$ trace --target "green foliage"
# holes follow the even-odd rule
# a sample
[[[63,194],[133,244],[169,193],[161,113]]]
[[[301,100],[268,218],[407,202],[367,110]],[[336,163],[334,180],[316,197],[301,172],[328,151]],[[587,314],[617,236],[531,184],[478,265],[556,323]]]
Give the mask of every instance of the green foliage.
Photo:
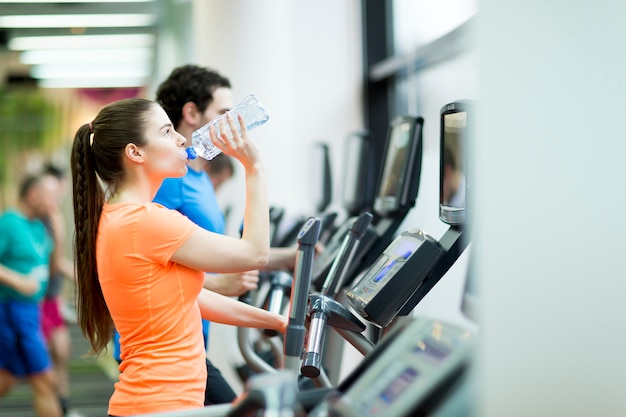
[[[9,89],[0,89],[0,189],[7,191],[7,182],[13,182],[17,179],[15,174],[21,171],[19,164],[21,154],[28,151],[43,151],[52,147],[51,138],[56,135],[55,128],[59,125],[54,123],[57,116],[56,106],[47,99],[39,90],[30,88],[13,88]],[[5,200],[7,196],[3,194],[0,198],[0,204]]]
[[[46,132],[53,124],[55,108],[38,90],[26,89],[13,89],[0,91],[0,133],[3,141],[11,140],[16,145],[16,149],[21,150],[37,149],[43,145]]]

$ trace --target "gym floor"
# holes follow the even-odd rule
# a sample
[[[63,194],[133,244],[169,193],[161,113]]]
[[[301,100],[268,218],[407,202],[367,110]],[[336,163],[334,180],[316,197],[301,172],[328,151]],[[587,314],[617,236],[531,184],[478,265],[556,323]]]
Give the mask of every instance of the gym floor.
[[[116,375],[112,373],[112,368],[107,359],[100,359],[96,360],[92,357],[85,357],[89,349],[89,345],[76,324],[69,324],[72,341],[72,355],[69,367],[71,388],[70,408],[67,417],[101,417],[107,415],[108,401],[113,391],[113,386]],[[22,381],[6,396],[0,399],[0,415],[15,417],[35,417],[32,405],[32,391],[27,381]],[[115,363],[111,357],[110,362]]]

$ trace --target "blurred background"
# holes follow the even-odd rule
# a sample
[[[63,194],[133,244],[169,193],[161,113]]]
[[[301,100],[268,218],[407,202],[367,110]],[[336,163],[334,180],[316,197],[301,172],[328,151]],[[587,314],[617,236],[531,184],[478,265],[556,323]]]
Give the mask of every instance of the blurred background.
[[[153,99],[156,88],[175,66],[193,63],[217,69],[232,81],[235,102],[255,93],[267,108],[271,120],[253,133],[267,159],[271,204],[285,208],[292,217],[313,214],[313,190],[320,179],[310,161],[311,149],[320,142],[329,145],[334,186],[331,206],[341,210],[342,169],[352,157],[344,152],[346,137],[365,131],[380,155],[390,120],[401,113],[424,116],[424,153],[419,197],[400,230],[418,226],[437,240],[448,228],[438,218],[439,112],[444,104],[461,99],[478,99],[477,133],[471,154],[476,173],[472,194],[472,255],[481,290],[481,343],[477,355],[477,413],[481,417],[544,415],[553,416],[626,415],[626,404],[622,394],[626,333],[623,328],[626,263],[624,259],[624,193],[620,192],[626,143],[618,130],[626,88],[626,63],[622,42],[626,34],[626,4],[620,0],[543,2],[479,0],[288,0],[0,1],[0,209],[14,204],[18,179],[51,161],[68,170],[69,148],[77,127],[90,121],[105,103],[134,95]],[[414,313],[465,325],[458,308],[466,274],[466,255],[416,308]],[[238,233],[243,199],[241,169],[219,195],[231,214],[230,234]],[[226,369],[234,363],[230,354],[210,345],[219,367]]]
[[[297,1],[274,0],[259,2],[242,0],[232,1],[153,0],[133,1],[52,1],[0,1],[0,54],[2,158],[0,206],[5,206],[14,199],[16,178],[47,160],[66,166],[73,134],[81,124],[89,122],[104,104],[123,97],[139,96],[153,99],[156,88],[175,66],[192,63],[217,69],[232,81],[235,102],[255,93],[267,108],[272,121],[254,134],[269,160],[271,203],[285,207],[293,215],[307,214],[314,203],[311,188],[317,187],[319,171],[305,163],[314,145],[321,142],[329,145],[334,176],[333,203],[340,203],[342,188],[340,173],[349,156],[343,155],[345,138],[356,132],[368,132],[381,153],[389,120],[401,113],[419,114],[436,121],[440,106],[455,99],[476,97],[476,72],[469,26],[478,8],[475,0],[452,0],[439,5],[426,1]],[[426,151],[438,160],[438,125],[426,122]],[[226,190],[235,219],[240,218],[241,192]],[[431,190],[424,191],[438,199],[437,185],[435,181]],[[238,178],[229,185],[232,190],[242,190]],[[434,217],[433,228],[445,230]],[[238,233],[237,219],[229,231]],[[425,203],[434,214],[437,204]]]

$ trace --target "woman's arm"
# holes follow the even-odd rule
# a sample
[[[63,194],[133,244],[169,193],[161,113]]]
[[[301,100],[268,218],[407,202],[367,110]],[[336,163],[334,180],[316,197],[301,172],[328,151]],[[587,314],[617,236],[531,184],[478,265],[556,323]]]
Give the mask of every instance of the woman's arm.
[[[205,289],[203,289],[198,297],[198,301],[200,308],[202,317],[207,320],[239,327],[259,328],[276,330],[285,333],[288,322],[288,318],[247,304]]]
[[[244,229],[241,239],[221,235],[209,232],[199,227],[187,241],[176,251],[171,260],[195,269],[220,273],[238,272],[265,268],[268,261],[269,253],[269,211],[265,171],[258,148],[248,137],[243,118],[238,119],[243,129],[241,135],[238,134],[232,118],[227,117],[234,137],[230,138],[224,133],[219,140],[212,128],[210,132],[212,141],[226,154],[238,159],[245,168],[246,188],[246,200],[244,216]],[[225,133],[225,128],[221,124],[220,131]]]

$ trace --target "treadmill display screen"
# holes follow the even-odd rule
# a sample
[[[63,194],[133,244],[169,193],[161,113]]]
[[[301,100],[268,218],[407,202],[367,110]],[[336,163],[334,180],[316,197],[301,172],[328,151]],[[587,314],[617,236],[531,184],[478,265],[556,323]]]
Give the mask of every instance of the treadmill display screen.
[[[424,243],[424,237],[419,232],[413,232],[407,231],[394,239],[394,240],[379,257],[355,286],[350,290],[346,292],[348,299],[352,306],[358,310],[362,314],[366,314],[363,309],[376,297],[406,264]]]
[[[463,141],[467,120],[467,112],[458,112],[447,114],[443,118],[443,123],[442,166],[440,185],[441,183],[440,203],[446,206],[459,209],[465,209],[465,191],[466,183],[464,145]]]
[[[421,162],[422,140],[421,136],[423,119],[409,116],[403,117],[402,116],[393,120],[390,126],[383,155],[383,164],[378,181],[373,210],[382,215],[391,213],[401,208],[413,205],[418,186],[421,169]]]
[[[414,353],[429,360],[434,363],[439,363],[445,359],[448,355],[449,351],[443,348],[441,344],[431,341],[427,338],[419,341],[413,350]]]
[[[407,238],[399,241],[394,245],[391,246],[385,254],[386,255],[383,259],[384,264],[376,267],[374,270],[380,270],[373,279],[373,282],[378,282],[382,279],[397,265],[399,261],[406,261],[415,251],[419,245],[420,242],[412,238]]]
[[[451,225],[464,224],[466,220],[466,195],[470,185],[470,180],[468,174],[468,158],[467,151],[470,139],[470,123],[468,114],[469,102],[455,102],[444,106],[441,112],[440,129],[440,191],[439,202],[440,220]]]
[[[393,380],[387,386],[380,394],[380,399],[384,401],[386,404],[390,404],[400,396],[411,384],[419,374],[417,370],[409,367],[403,371]]]
[[[404,172],[406,169],[406,160],[410,142],[411,126],[409,122],[396,125],[392,131],[385,162],[381,185],[379,191],[379,197],[396,197],[404,179]]]

